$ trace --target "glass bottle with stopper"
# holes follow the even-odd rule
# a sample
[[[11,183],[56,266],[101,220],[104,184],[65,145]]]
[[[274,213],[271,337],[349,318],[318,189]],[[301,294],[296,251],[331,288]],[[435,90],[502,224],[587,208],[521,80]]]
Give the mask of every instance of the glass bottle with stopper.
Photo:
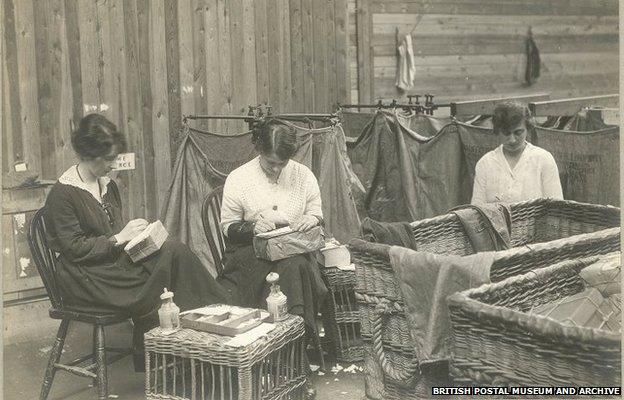
[[[167,290],[167,288],[164,288],[163,292],[160,296],[162,303],[158,311],[160,326],[163,329],[164,333],[171,333],[179,329],[180,325],[180,321],[179,316],[180,310],[178,306],[173,302],[174,293]]]
[[[267,304],[267,309],[271,315],[273,322],[277,322],[287,318],[287,313],[288,309],[287,304],[287,298],[280,289],[280,287],[277,283],[279,279],[279,274],[272,272],[267,275],[266,280],[271,286],[269,295],[266,300]]]

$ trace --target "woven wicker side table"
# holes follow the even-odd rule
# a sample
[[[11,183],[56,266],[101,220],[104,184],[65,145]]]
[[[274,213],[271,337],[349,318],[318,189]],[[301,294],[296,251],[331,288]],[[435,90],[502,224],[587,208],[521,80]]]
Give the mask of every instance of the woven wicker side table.
[[[161,328],[155,328],[145,334],[146,369],[146,399],[186,399],[190,400],[211,399],[227,400],[242,399],[303,399],[305,394],[306,370],[305,366],[304,327],[303,319],[297,316],[290,316],[285,320],[276,324],[275,328],[265,336],[246,346],[234,347],[224,344],[231,338],[190,329],[182,329],[170,335],[163,335]]]

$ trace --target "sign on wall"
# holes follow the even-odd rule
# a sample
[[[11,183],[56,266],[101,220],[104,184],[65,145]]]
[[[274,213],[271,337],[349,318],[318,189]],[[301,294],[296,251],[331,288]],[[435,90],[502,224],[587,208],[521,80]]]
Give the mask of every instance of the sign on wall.
[[[116,162],[116,166],[113,170],[134,170],[135,168],[135,153],[122,153],[118,155]]]

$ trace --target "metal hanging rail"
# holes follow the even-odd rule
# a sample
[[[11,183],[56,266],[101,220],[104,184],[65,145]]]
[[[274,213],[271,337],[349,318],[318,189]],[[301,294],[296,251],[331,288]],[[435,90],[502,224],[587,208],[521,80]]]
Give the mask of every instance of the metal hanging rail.
[[[408,95],[408,103],[404,104],[398,103],[396,99],[393,99],[391,103],[384,104],[380,99],[376,104],[337,104],[338,109],[352,108],[363,109],[396,109],[411,110],[421,114],[432,115],[435,110],[439,108],[451,107],[451,103],[434,103],[433,99],[435,95],[427,94],[423,95]],[[422,103],[419,102],[419,97],[424,97],[426,102]]]
[[[247,122],[251,130],[253,125],[269,118],[276,119],[290,120],[294,121],[311,123],[313,121],[331,121],[333,124],[335,119],[339,117],[337,113],[295,113],[273,114],[272,111],[272,107],[267,105],[260,105],[256,106],[248,106],[249,111],[247,115],[183,115],[183,121],[185,124],[189,120],[203,120],[207,119],[234,120],[241,120]]]

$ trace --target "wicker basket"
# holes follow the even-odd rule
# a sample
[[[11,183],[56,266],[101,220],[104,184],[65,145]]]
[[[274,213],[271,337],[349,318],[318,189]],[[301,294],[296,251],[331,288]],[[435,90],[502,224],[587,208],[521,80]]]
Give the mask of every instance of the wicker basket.
[[[360,317],[355,298],[355,271],[336,268],[321,267],[321,272],[330,294],[322,313],[326,338],[331,342],[338,360],[346,362],[356,362],[363,360],[363,345],[360,333]]]
[[[246,399],[251,400],[304,399],[307,365],[304,343],[304,323],[302,318],[295,316],[289,318],[276,324],[275,328],[263,337],[246,346],[234,347],[227,345],[228,337],[187,329],[182,329],[170,335],[164,334],[160,328],[155,328],[145,334],[146,370],[145,381],[146,399],[220,399],[225,400]]]
[[[367,242],[354,238],[349,246],[356,269],[356,297],[361,317],[361,333],[365,348],[372,348],[364,353],[375,360],[365,359],[365,364],[377,363],[383,372],[383,382],[378,381],[379,373],[366,373],[367,394],[372,398],[419,398],[423,395],[417,388],[421,385],[413,379],[409,380],[401,379],[418,373],[418,362],[414,355],[414,345],[403,309],[402,295],[390,264],[388,255],[389,245]],[[511,241],[514,248],[500,253],[491,269],[491,280],[496,281],[559,261],[583,256],[608,253],[619,249],[619,229],[605,229],[620,226],[619,208],[558,200],[540,199],[511,205],[512,221]],[[469,255],[475,253],[458,218],[453,213],[411,223],[418,250],[447,255]],[[563,240],[541,247],[535,243],[549,242],[558,239]],[[388,302],[382,309],[377,305]]]
[[[621,334],[613,331],[566,325],[547,317],[530,313],[533,307],[552,302],[582,292],[585,287],[578,272],[599,257],[592,259],[567,261],[495,283],[451,295],[448,299],[455,345],[451,369],[455,382],[462,385],[527,386],[561,386],[572,387],[595,386],[621,386]]]

